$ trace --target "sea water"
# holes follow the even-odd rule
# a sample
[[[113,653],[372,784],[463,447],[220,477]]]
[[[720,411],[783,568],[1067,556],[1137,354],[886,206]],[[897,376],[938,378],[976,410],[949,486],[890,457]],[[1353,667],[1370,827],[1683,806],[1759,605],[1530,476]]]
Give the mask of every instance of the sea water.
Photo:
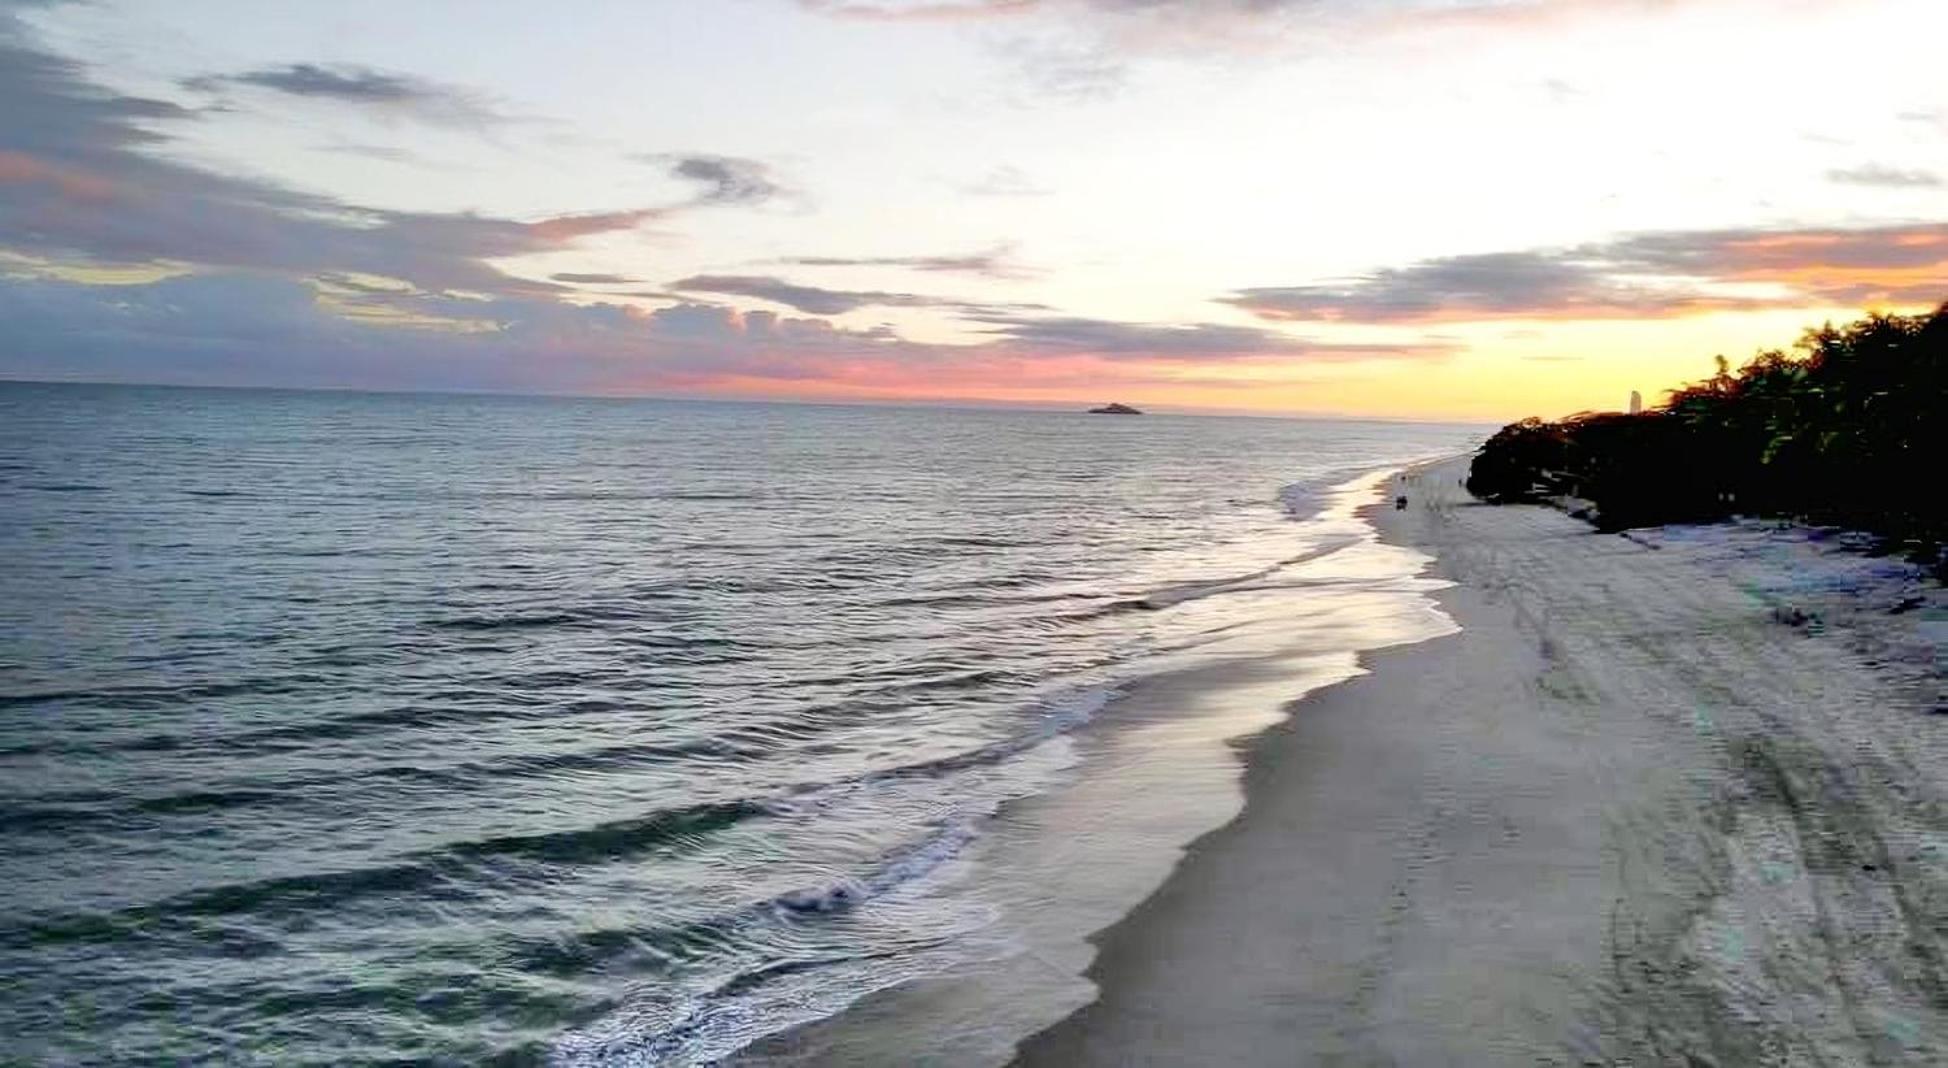
[[[0,1029],[7,1058],[29,1063],[700,1063],[733,1055],[1004,1058],[1011,1042],[1087,999],[1085,937],[1156,885],[1184,843],[1235,808],[1235,764],[1222,742],[1279,714],[1284,700],[1355,671],[1358,651],[1435,631],[1413,554],[1378,544],[1352,511],[1390,467],[1467,447],[1479,428],[1334,421],[625,400],[207,390],[0,383]]]

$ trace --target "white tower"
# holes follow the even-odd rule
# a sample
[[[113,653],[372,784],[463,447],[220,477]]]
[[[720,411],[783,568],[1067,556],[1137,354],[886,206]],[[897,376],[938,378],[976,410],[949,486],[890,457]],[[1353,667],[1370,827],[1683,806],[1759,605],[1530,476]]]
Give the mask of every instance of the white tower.
[[[1633,390],[1630,394],[1628,412],[1633,415],[1642,413],[1642,399],[1639,391]]]

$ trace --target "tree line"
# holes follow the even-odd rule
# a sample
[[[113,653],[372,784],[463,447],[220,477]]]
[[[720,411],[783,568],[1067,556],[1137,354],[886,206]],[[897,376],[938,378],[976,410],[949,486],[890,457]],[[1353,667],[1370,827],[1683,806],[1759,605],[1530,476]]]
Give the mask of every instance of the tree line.
[[[1589,501],[1592,520],[1603,530],[1718,519],[1736,514],[1786,517],[1871,531],[1942,569],[1948,566],[1948,483],[1942,472],[1948,453],[1948,303],[1929,315],[1872,314],[1850,324],[1809,329],[1793,349],[1764,351],[1735,372],[1720,355],[1716,375],[1672,391],[1664,405],[1638,414],[1582,413],[1553,423],[1531,418],[1502,428],[1474,458],[1466,488],[1494,503],[1565,496]]]

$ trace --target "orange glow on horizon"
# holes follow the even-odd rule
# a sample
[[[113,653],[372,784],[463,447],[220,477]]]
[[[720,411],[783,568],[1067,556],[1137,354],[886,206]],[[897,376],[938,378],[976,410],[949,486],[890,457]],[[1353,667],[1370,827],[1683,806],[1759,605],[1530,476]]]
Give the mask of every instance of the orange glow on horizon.
[[[1084,407],[1116,399],[1155,410],[1322,415],[1499,423],[1530,416],[1556,417],[1584,410],[1622,409],[1634,389],[1654,405],[1667,392],[1711,375],[1717,354],[1738,365],[1764,349],[1788,348],[1809,328],[1859,317],[1859,309],[1816,307],[1636,321],[1567,321],[1536,329],[1515,329],[1511,323],[1470,324],[1453,354],[1411,359],[1309,360],[1304,357],[1243,357],[1223,361],[1117,358],[1069,353],[1039,357],[971,351],[964,357],[905,363],[872,355],[830,357],[790,379],[749,372],[638,377],[612,391],[631,394],[668,393],[814,402],[947,403]]]

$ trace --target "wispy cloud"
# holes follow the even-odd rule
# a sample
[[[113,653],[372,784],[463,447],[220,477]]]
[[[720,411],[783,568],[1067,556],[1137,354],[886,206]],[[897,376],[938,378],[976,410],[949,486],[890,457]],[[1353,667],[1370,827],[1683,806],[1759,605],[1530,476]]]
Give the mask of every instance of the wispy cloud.
[[[1012,309],[1039,308],[1039,305],[989,303],[901,292],[832,289],[794,283],[771,276],[725,275],[698,275],[672,282],[668,288],[677,292],[747,297],[782,305],[810,314],[837,315],[868,307],[925,307],[984,312],[1002,308]]]
[[[183,87],[194,91],[219,93],[234,88],[261,90],[292,97],[329,101],[364,108],[386,116],[410,118],[433,124],[482,127],[506,121],[506,117],[467,90],[435,83],[410,75],[382,71],[363,66],[294,63],[227,74],[205,74],[183,80]]]
[[[1061,42],[1025,37],[1007,43],[1000,48],[1003,56],[1019,68],[1030,84],[1042,97],[1078,102],[1106,100],[1121,92],[1130,81],[1130,66],[1106,45]]]
[[[799,0],[801,8],[837,18],[879,21],[943,21],[1008,18],[1052,10],[1069,9],[1156,15],[1191,12],[1268,16],[1295,9],[1333,6],[1329,0],[1132,0],[907,0],[903,2],[862,2],[858,0]]]
[[[560,272],[549,275],[551,280],[572,285],[618,285],[637,284],[641,280],[618,274],[587,272]]]
[[[355,143],[337,143],[317,146],[316,150],[399,164],[422,164],[426,162],[419,154],[403,147]]]
[[[1248,46],[1247,35],[1285,27],[1347,19],[1386,24],[1456,24],[1480,26],[1520,26],[1595,15],[1652,13],[1713,0],[905,0],[797,0],[801,8],[820,15],[847,20],[889,22],[943,22],[1011,20],[1039,14],[1075,14],[1116,20],[1139,32],[1118,35],[1128,44],[1167,44],[1155,31],[1171,31],[1178,35],[1178,44],[1217,37]]]
[[[790,307],[803,312],[825,315],[843,314],[868,306],[917,306],[933,303],[928,298],[903,293],[836,290],[797,284],[770,276],[696,275],[673,282],[669,288],[678,292],[748,297]]]
[[[888,267],[935,273],[964,274],[999,279],[1018,279],[1030,276],[1033,272],[1015,261],[1014,246],[1003,244],[984,251],[961,254],[890,256],[798,256],[785,258],[777,262],[790,266],[843,268],[858,267]]]
[[[645,153],[634,158],[669,169],[670,176],[701,187],[694,203],[705,205],[760,205],[786,195],[789,191],[774,179],[772,168],[762,161],[740,157],[704,154]]]
[[[1207,359],[1273,358],[1282,357],[1312,360],[1426,359],[1446,357],[1455,349],[1447,343],[1401,344],[1327,343],[1255,327],[1213,323],[1151,324],[1078,317],[1056,317],[1009,313],[972,314],[999,343],[1013,351],[1085,353],[1109,360],[1190,358]]]
[[[1672,317],[1724,311],[1823,306],[1908,306],[1938,303],[1948,292],[1948,223],[1862,229],[1740,230],[1653,233],[1582,247],[1443,257],[1336,282],[1244,289],[1221,299],[1267,320],[1406,323],[1519,319],[1627,319]]]
[[[1052,191],[1035,182],[1020,168],[1010,165],[999,165],[973,181],[960,186],[961,191],[974,196],[995,197],[1033,197],[1050,195]]]
[[[1226,63],[1247,55],[1290,57],[1296,48],[1372,39],[1376,35],[1444,28],[1469,33],[1520,32],[1587,17],[1649,15],[1685,6],[1732,0],[797,0],[801,9],[824,17],[851,22],[918,25],[982,22],[1014,31],[996,45],[1003,59],[1019,71],[1034,92],[1018,102],[1094,102],[1114,98],[1133,82],[1137,61],[1163,55],[1181,59],[1222,57]],[[1555,82],[1551,89],[1560,93],[1565,83]]]
[[[856,2],[852,0],[798,0],[803,9],[836,18],[872,21],[953,21],[1023,15],[1040,10],[1045,6],[1042,0],[912,0],[908,2]]]
[[[1869,163],[1857,167],[1831,170],[1827,172],[1828,179],[1836,183],[1898,189],[1939,188],[1946,184],[1941,175],[1931,171],[1916,169],[1904,169]]]
[[[220,76],[205,76],[189,79],[186,84],[192,88],[210,88],[223,84],[249,85],[300,96],[320,96],[365,103],[394,104],[440,98],[444,93],[417,79],[358,67],[331,67],[301,63]]]

